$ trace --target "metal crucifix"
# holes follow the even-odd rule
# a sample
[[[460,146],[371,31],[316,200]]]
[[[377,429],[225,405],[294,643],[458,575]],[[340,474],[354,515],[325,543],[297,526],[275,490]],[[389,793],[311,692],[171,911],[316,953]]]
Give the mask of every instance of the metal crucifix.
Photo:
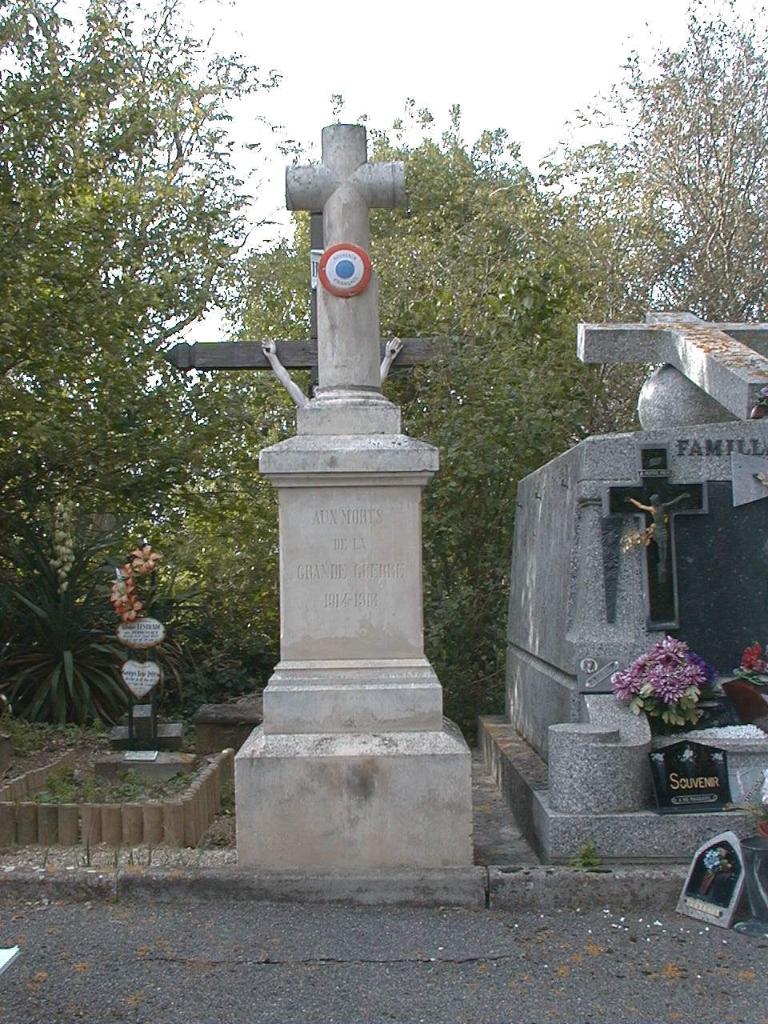
[[[615,607],[619,544],[643,546],[645,550],[648,620],[648,630],[674,629],[679,627],[678,591],[675,552],[675,519],[678,515],[707,513],[706,485],[699,483],[673,484],[669,481],[667,450],[661,445],[643,445],[640,450],[641,462],[641,484],[609,487],[607,495],[607,514],[603,520],[603,551],[608,619],[615,622]],[[624,528],[627,515],[636,516],[643,514],[644,527],[628,535]]]

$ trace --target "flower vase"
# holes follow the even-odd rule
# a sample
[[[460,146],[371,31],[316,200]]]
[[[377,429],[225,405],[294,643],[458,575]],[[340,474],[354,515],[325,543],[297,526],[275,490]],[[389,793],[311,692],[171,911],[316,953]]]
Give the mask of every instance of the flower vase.
[[[759,835],[740,840],[744,866],[746,891],[752,914],[752,919],[737,924],[734,929],[747,934],[760,937],[768,937],[768,836]]]

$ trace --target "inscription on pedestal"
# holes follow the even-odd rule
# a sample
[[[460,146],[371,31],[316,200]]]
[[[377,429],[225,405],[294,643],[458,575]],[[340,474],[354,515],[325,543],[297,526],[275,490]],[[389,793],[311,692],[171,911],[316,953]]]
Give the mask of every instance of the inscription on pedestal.
[[[384,522],[384,513],[382,508],[341,507],[337,508],[317,508],[312,514],[312,527],[327,527],[331,529],[330,543],[334,554],[347,556],[342,560],[334,561],[299,563],[296,568],[296,579],[305,582],[323,582],[337,584],[340,589],[324,590],[322,597],[323,609],[360,609],[379,607],[379,591],[370,587],[378,588],[390,581],[407,579],[406,563],[402,561],[381,562],[368,560],[369,551],[375,547],[375,540],[364,532],[374,530]],[[354,532],[339,533],[346,528]]]
[[[283,642],[301,639],[310,625],[316,637],[328,637],[330,641],[355,638],[356,656],[385,657],[420,656],[421,642],[416,638],[421,629],[419,505],[412,493],[405,498],[397,489],[390,489],[376,501],[369,501],[367,494],[337,494],[347,500],[331,501],[327,490],[315,494],[312,501],[289,496],[283,509],[283,596],[286,619]],[[293,623],[290,608],[298,599],[302,608]]]

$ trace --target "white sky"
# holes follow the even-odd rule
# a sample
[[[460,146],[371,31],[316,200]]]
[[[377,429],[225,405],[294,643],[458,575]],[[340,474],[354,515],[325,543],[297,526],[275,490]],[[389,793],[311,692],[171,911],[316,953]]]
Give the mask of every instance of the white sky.
[[[620,78],[622,64],[632,48],[646,53],[660,45],[679,47],[685,38],[687,0],[470,0],[469,4],[448,0],[387,0],[383,3],[342,0],[325,4],[316,0],[290,0],[279,3],[254,0],[184,0],[194,30],[205,35],[212,31],[218,50],[237,50],[265,69],[275,68],[283,76],[281,85],[271,93],[258,95],[238,111],[234,127],[238,139],[265,140],[265,130],[255,122],[259,114],[282,125],[281,137],[302,142],[311,158],[319,157],[320,128],[334,120],[330,96],[340,93],[346,100],[339,119],[354,122],[367,113],[370,127],[387,128],[402,113],[408,96],[432,111],[442,128],[453,103],[461,105],[465,135],[471,142],[485,129],[503,127],[522,148],[523,159],[532,169],[563,136],[565,121]],[[272,237],[286,224],[283,189],[285,158],[268,144],[262,152],[255,216],[277,220]],[[256,228],[252,241],[258,249],[271,232]],[[210,337],[210,322],[191,333],[194,338]],[[744,13],[752,11],[752,0],[737,0],[737,8]]]

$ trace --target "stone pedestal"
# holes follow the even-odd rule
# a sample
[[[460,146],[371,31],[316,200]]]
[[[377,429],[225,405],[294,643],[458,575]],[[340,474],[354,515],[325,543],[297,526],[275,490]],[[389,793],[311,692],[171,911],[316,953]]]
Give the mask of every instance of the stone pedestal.
[[[470,751],[459,732],[442,718],[442,688],[423,650],[421,535],[421,492],[439,465],[437,449],[401,435],[301,434],[261,453],[261,468],[278,490],[280,511],[281,657],[264,695],[264,721],[238,753],[235,763],[239,863],[264,869],[458,866],[471,863]]]
[[[471,797],[468,750],[459,731],[446,722],[446,729],[414,732],[315,734],[267,734],[263,728],[257,728],[236,757],[238,863],[266,869],[309,868],[318,870],[413,867],[447,867],[471,864]]]

